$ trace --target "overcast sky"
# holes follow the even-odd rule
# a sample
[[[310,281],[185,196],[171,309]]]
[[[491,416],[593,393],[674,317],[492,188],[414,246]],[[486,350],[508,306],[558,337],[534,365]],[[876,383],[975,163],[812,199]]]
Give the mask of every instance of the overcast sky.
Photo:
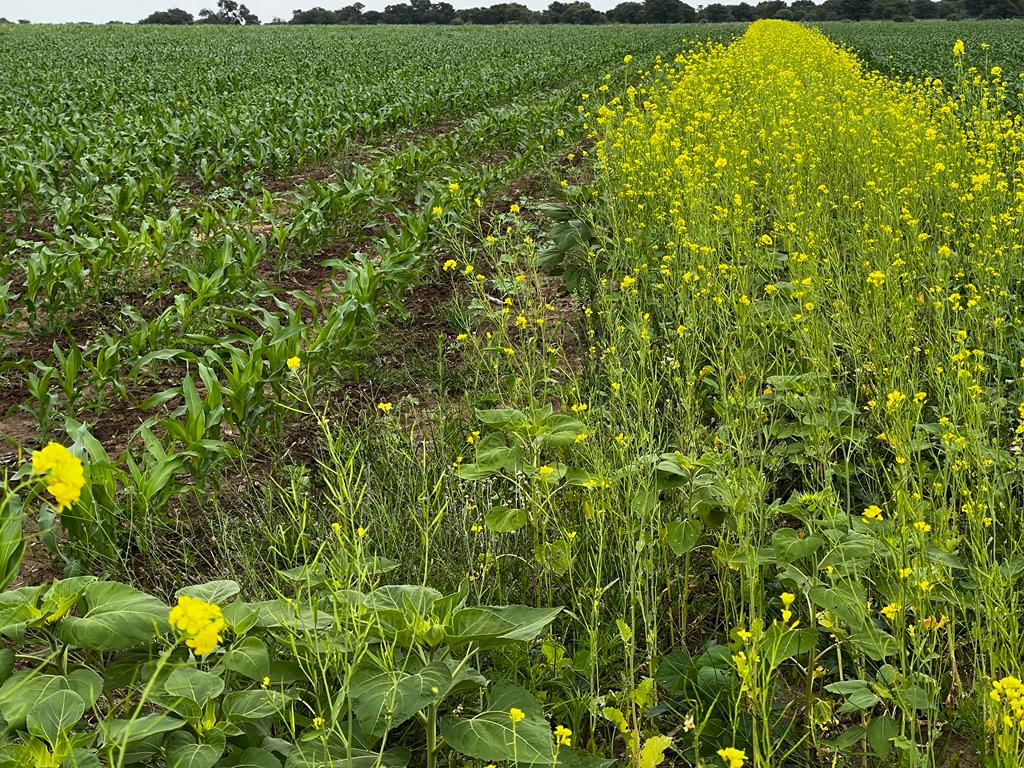
[[[0,16],[11,20],[26,19],[35,22],[56,22],[85,21],[100,23],[112,20],[135,22],[156,10],[164,10],[170,7],[179,7],[196,14],[203,7],[216,7],[216,0],[86,0],[0,0]],[[243,0],[247,6],[266,23],[276,16],[290,20],[293,9],[321,6],[332,10],[350,4],[356,0]],[[448,0],[457,8],[492,4],[501,0]],[[383,10],[385,6],[402,0],[362,0],[367,9]],[[594,7],[603,10],[613,7],[620,0],[590,0]],[[517,0],[532,8],[545,9],[551,0]]]

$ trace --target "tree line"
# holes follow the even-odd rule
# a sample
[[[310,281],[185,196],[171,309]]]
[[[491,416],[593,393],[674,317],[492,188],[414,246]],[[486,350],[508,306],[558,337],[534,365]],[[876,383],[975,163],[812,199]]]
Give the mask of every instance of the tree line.
[[[270,23],[326,25],[351,24],[502,24],[701,23],[747,22],[765,18],[787,19],[800,21],[949,19],[982,18],[998,19],[1024,17],[1024,0],[826,0],[818,4],[810,0],[763,0],[755,5],[745,2],[729,5],[718,2],[696,8],[680,0],[625,0],[606,12],[595,9],[587,1],[553,2],[544,11],[535,11],[518,2],[504,2],[489,6],[457,10],[447,1],[409,0],[409,2],[389,5],[382,11],[367,10],[360,1],[333,11],[318,7],[307,10],[294,10],[291,20],[275,19]],[[259,24],[260,20],[244,5],[232,0],[218,0],[217,11],[202,10],[197,17],[179,8],[153,13],[139,24]]]

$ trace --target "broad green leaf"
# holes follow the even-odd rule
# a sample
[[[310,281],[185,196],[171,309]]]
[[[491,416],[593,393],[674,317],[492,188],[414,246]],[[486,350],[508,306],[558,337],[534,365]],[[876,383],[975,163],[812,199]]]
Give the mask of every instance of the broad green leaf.
[[[278,691],[268,689],[262,690],[236,691],[223,696],[222,711],[225,719],[234,722],[248,720],[253,720],[275,714],[283,708],[287,701],[287,697]]]
[[[526,510],[522,509],[512,509],[500,506],[495,506],[490,509],[485,516],[484,521],[488,529],[497,533],[508,533],[517,530],[527,523],[528,517]]]
[[[334,620],[328,612],[314,610],[312,606],[299,604],[283,599],[277,599],[252,603],[232,602],[222,608],[226,622],[237,632],[247,630],[253,626],[264,628],[285,628],[304,631],[309,630],[324,629],[332,625]]]
[[[825,690],[842,695],[846,701],[841,710],[847,712],[870,709],[882,700],[872,691],[868,682],[858,679],[854,680],[842,681],[825,686]]]
[[[18,729],[24,724],[26,716],[38,701],[55,692],[69,689],[68,683],[64,677],[38,673],[34,670],[23,670],[15,673],[0,686],[0,714],[11,729]]]
[[[218,768],[281,768],[281,762],[273,753],[260,747],[250,747],[243,750],[237,750],[233,753],[216,764]]]
[[[388,750],[382,753],[372,752],[340,743],[336,736],[330,736],[324,741],[319,739],[298,744],[289,752],[284,768],[406,768],[409,761],[409,755],[407,751],[396,749]]]
[[[441,593],[434,589],[428,587],[413,585],[388,585],[372,591],[367,597],[365,604],[368,608],[379,609],[392,609],[400,611],[405,611],[410,608],[422,617],[428,615],[434,602],[442,597]]]
[[[93,707],[103,689],[103,678],[95,671],[89,668],[83,667],[69,673],[66,678],[69,689],[75,692],[82,698],[87,708]]]
[[[97,582],[88,585],[84,591],[85,610],[81,616],[66,616],[58,626],[58,635],[64,642],[90,650],[123,650],[150,640],[157,634],[168,630],[167,617],[169,609],[162,601],[124,584],[113,582]]]
[[[518,629],[517,625],[501,616],[495,609],[484,607],[468,607],[454,613],[446,638],[449,645],[458,646],[470,642],[479,642],[483,640],[501,637]]]
[[[0,684],[6,681],[13,672],[15,663],[15,655],[13,650],[9,648],[0,649]]]
[[[510,640],[531,641],[537,638],[562,610],[560,607],[550,608],[536,608],[518,605],[509,606],[482,606],[515,627],[501,636],[501,640]]]
[[[515,431],[529,424],[530,420],[522,411],[512,408],[506,408],[502,409],[494,409],[476,410],[476,416],[479,421],[490,426],[500,429],[506,429],[511,431]]]
[[[805,655],[814,649],[817,638],[817,631],[809,628],[799,629],[794,629],[781,622],[775,622],[765,632],[759,647],[763,649],[764,657],[771,667],[776,667],[784,661],[798,655]]]
[[[167,768],[213,768],[222,755],[223,749],[211,744],[197,743],[191,734],[180,731],[175,733],[169,738],[166,746]]]
[[[364,673],[357,672],[351,683],[351,695],[354,712],[364,732],[374,740],[381,738],[391,729],[401,724],[430,704],[437,702],[447,694],[453,684],[449,667],[443,662],[435,662],[411,674],[399,670],[393,671],[368,670]]]
[[[522,449],[518,446],[508,446],[504,435],[500,433],[493,433],[483,437],[477,445],[476,456],[476,464],[481,472],[495,472],[499,470],[514,471],[520,464],[522,457]]]
[[[554,760],[554,741],[550,725],[544,719],[541,705],[526,690],[512,683],[503,681],[495,684],[485,711],[471,718],[445,717],[441,725],[442,738],[451,748],[464,755],[491,762],[512,761],[528,765],[551,765]],[[520,709],[526,716],[514,725],[509,715],[512,708]]]
[[[219,605],[225,603],[240,592],[240,585],[234,580],[217,580],[207,582],[203,584],[185,587],[175,592],[175,598],[185,595]]]
[[[646,740],[637,757],[638,768],[655,768],[661,764],[665,758],[665,752],[671,744],[673,740],[670,736],[657,735],[651,737]]]
[[[697,520],[671,521],[666,526],[666,539],[671,549],[677,556],[681,556],[693,550],[699,542],[702,526]]]
[[[537,553],[537,561],[543,564],[547,570],[557,576],[564,576],[571,568],[572,560],[569,542],[563,539],[542,543]]]
[[[572,445],[576,439],[584,430],[584,426],[580,421],[569,415],[555,415],[546,419],[539,437],[544,444],[555,446],[565,446]]]
[[[85,703],[78,694],[70,690],[58,690],[38,700],[28,712],[26,718],[27,729],[30,734],[46,740],[50,745],[55,745],[62,732],[68,730],[82,718],[85,712]]]
[[[780,564],[786,564],[793,563],[815,553],[824,543],[824,539],[816,535],[807,536],[802,538],[798,532],[791,528],[780,528],[772,535],[772,547],[775,553],[777,560]]]
[[[227,669],[253,680],[260,681],[269,674],[270,667],[269,656],[266,644],[261,639],[254,637],[246,637],[240,642],[233,645],[223,656],[222,663]]]
[[[42,612],[46,614],[46,621],[52,623],[63,617],[74,605],[82,595],[87,585],[96,582],[96,578],[91,576],[82,576],[54,582],[50,588],[43,597],[41,608]]]
[[[101,763],[97,752],[93,749],[79,748],[74,748],[63,761],[61,768],[101,768]]]
[[[858,649],[872,660],[881,661],[888,657],[896,655],[901,651],[900,643],[891,635],[868,622],[864,622],[863,628],[850,634],[850,640]]]
[[[186,724],[182,721],[162,714],[152,714],[133,719],[119,719],[99,721],[99,727],[104,737],[104,745],[110,745],[127,744],[145,739],[157,735],[173,731]]]
[[[893,745],[891,739],[899,735],[900,731],[900,726],[895,720],[887,715],[881,715],[872,718],[868,724],[866,732],[866,738],[876,756],[884,760],[888,757]]]
[[[164,684],[164,690],[170,696],[183,698],[196,703],[201,707],[205,705],[207,701],[218,696],[223,692],[225,685],[223,680],[216,675],[190,666],[179,666],[169,674]]]

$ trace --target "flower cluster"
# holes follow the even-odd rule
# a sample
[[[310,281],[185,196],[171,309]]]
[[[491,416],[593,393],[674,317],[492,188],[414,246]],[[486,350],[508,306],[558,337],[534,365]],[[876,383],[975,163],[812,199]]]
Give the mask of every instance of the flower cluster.
[[[63,511],[79,500],[81,491],[85,484],[83,463],[65,447],[55,442],[50,442],[42,449],[32,453],[32,462],[33,474],[44,477],[48,491],[55,499],[59,511]]]
[[[222,633],[226,625],[221,609],[218,605],[185,595],[181,595],[176,605],[170,609],[168,620],[170,624],[182,632],[186,637],[186,644],[198,657],[211,653],[222,638]]]

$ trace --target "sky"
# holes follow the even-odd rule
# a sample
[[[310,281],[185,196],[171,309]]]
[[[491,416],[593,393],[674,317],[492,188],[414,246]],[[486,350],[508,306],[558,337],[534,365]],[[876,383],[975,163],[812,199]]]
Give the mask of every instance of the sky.
[[[195,14],[204,7],[214,8],[217,0],[99,0],[0,0],[0,16],[11,20],[26,19],[35,22],[53,23],[81,21],[103,23],[112,20],[135,22],[157,10],[165,10],[170,7],[179,7]],[[242,0],[265,23],[277,16],[287,20],[296,8],[308,9],[319,5],[332,10],[350,4],[356,0]],[[501,0],[449,0],[456,8],[489,5]],[[367,9],[383,10],[384,6],[403,0],[362,0]],[[517,0],[530,7],[539,10],[545,9],[551,0]],[[605,10],[617,4],[620,0],[590,0],[593,7]]]

